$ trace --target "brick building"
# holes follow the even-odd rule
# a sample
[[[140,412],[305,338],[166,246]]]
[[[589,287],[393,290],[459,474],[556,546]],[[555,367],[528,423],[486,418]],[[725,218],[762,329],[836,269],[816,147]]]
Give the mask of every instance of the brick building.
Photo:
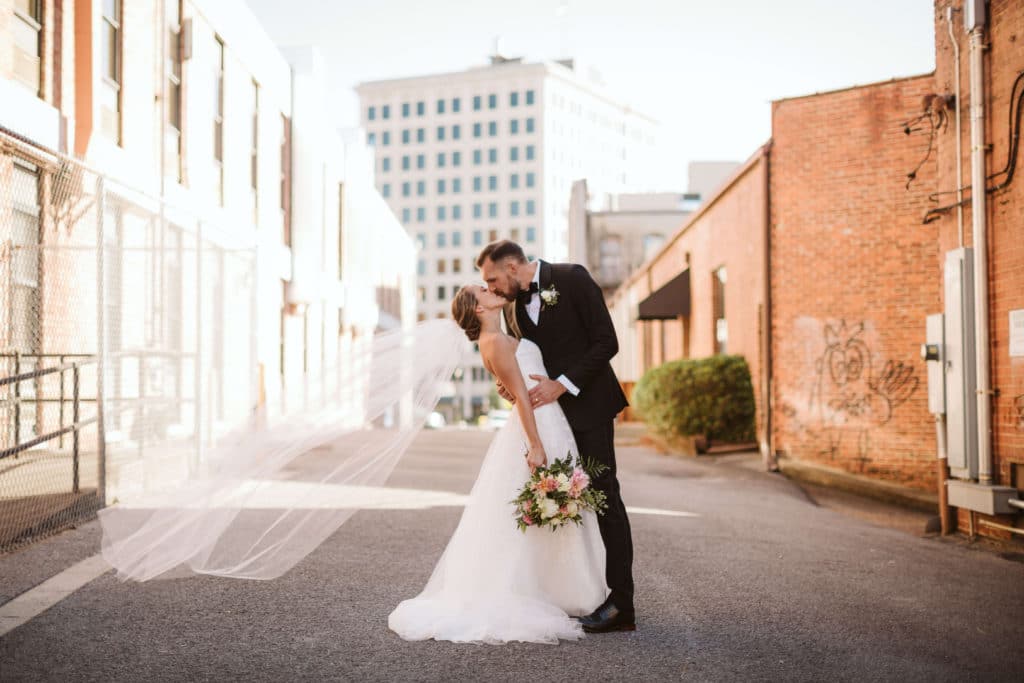
[[[622,345],[615,369],[627,384],[666,359],[715,353],[713,322],[727,330],[725,350],[745,354],[755,376],[761,446],[787,462],[818,469],[860,485],[875,482],[919,500],[948,500],[963,531],[1008,537],[1021,532],[1020,502],[1024,473],[1024,188],[1015,174],[1020,164],[1014,145],[1024,107],[1024,5],[1008,0],[963,3],[938,0],[935,5],[936,69],[934,73],[773,102],[771,142],[699,212],[679,228],[664,250],[634,273],[610,300]],[[717,323],[714,292],[698,288],[721,262],[761,273],[733,289],[731,265],[724,300],[724,323]],[[679,319],[645,320],[643,302],[671,282],[686,282],[674,292]],[[944,365],[922,361],[921,345],[930,340],[925,321],[945,311],[938,323]],[[759,210],[769,216],[767,260],[745,256],[740,245],[762,244],[766,221],[756,219]],[[762,305],[770,312],[770,347],[760,345],[757,309]],[[972,267],[981,315],[973,315],[970,288],[958,289],[949,283],[969,282]],[[984,206],[972,200],[972,160],[977,166],[973,181],[986,183]],[[742,180],[753,162],[769,186]],[[972,43],[979,44],[980,66],[971,77]],[[976,336],[981,353],[972,352],[975,319],[987,333]],[[984,218],[984,245],[971,227]],[[950,252],[973,247],[950,266]],[[726,227],[704,227],[721,214]],[[939,431],[932,412],[944,412]],[[706,251],[686,246],[704,240]],[[971,144],[973,129],[983,144]]]

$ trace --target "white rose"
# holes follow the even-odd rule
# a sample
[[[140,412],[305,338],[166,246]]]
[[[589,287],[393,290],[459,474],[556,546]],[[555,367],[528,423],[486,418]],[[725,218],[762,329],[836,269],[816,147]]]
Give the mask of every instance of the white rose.
[[[548,519],[555,517],[559,511],[559,506],[554,500],[546,499],[541,503],[542,517]]]
[[[559,474],[557,477],[558,485],[559,483],[558,490],[562,492],[565,492],[569,491],[571,484],[570,479],[564,474]]]
[[[570,517],[576,515],[579,511],[578,505],[575,501],[571,501],[566,505],[567,513]]]

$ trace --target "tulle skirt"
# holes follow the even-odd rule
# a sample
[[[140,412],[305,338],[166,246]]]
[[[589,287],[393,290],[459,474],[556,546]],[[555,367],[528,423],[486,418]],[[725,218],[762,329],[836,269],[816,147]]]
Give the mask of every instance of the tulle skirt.
[[[531,474],[525,461],[526,440],[517,418],[513,418],[498,432],[488,450],[458,526],[421,594],[398,605],[389,618],[389,627],[406,640],[434,639],[458,642],[502,643],[512,641],[556,643],[561,639],[573,640],[582,637],[580,625],[570,617],[589,613],[603,602],[609,592],[604,579],[605,552],[594,513],[584,513],[582,526],[570,525],[555,530],[532,528],[520,532],[513,519],[513,500]],[[549,404],[535,411],[538,427],[549,460],[578,455],[572,433],[558,404]]]

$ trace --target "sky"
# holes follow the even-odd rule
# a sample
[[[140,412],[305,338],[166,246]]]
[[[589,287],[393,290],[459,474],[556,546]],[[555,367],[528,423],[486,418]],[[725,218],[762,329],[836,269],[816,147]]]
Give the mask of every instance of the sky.
[[[499,38],[502,55],[536,61],[569,57],[598,71],[612,95],[659,121],[660,190],[684,191],[687,162],[702,160],[745,160],[770,137],[770,101],[934,71],[933,0],[702,0],[517,0],[511,3],[494,0],[246,0],[277,45],[314,45],[321,49],[330,77],[334,112],[339,128],[358,124],[358,100],[352,88],[363,81],[454,71],[486,64]]]

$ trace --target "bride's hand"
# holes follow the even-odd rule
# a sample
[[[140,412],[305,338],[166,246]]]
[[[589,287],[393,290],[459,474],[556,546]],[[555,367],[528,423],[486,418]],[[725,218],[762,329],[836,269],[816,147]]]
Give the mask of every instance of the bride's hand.
[[[546,466],[547,462],[547,459],[545,451],[542,445],[536,445],[529,448],[526,458],[528,466],[530,467],[531,473],[538,467]]]

